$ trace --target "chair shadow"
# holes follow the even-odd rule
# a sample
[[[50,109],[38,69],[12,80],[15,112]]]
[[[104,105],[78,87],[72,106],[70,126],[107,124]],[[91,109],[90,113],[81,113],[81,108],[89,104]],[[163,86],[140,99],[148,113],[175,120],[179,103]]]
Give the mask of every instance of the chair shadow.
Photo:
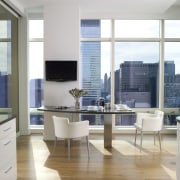
[[[167,163],[171,163],[170,171],[174,171],[175,167],[175,161],[169,160],[171,162],[162,162],[161,154],[168,157],[171,159],[175,156],[165,150],[161,151],[152,151],[146,148],[147,147],[143,147],[140,153],[140,147],[138,144],[135,146],[134,142],[129,140],[124,140],[125,148],[127,147],[132,148],[132,152],[126,154],[126,149],[122,149],[121,145],[122,141],[115,140],[112,145],[112,148],[104,148],[103,144],[103,140],[90,140],[89,144],[90,152],[90,156],[89,160],[85,142],[75,141],[71,141],[71,156],[68,161],[67,146],[67,142],[63,141],[58,142],[57,145],[55,154],[52,154],[53,150],[53,146],[54,142],[52,141],[46,141],[47,147],[50,153],[45,162],[44,166],[51,169],[56,170],[61,178],[66,177],[72,177],[71,172],[78,172],[77,176],[81,179],[86,172],[87,178],[92,178],[91,172],[93,171],[97,173],[97,176],[100,176],[101,178],[105,178],[105,167],[112,163],[112,169],[115,165],[124,167],[126,165],[122,163],[127,161],[128,158],[130,163],[135,164],[138,168],[151,167],[156,167],[161,169],[168,179],[173,179],[169,175],[167,171],[166,172]],[[122,179],[127,179],[128,175],[127,173],[120,170],[118,174],[121,174]],[[96,172],[96,168],[100,168],[102,172]],[[163,165],[164,169],[162,167]],[[169,169],[169,164],[168,167]]]

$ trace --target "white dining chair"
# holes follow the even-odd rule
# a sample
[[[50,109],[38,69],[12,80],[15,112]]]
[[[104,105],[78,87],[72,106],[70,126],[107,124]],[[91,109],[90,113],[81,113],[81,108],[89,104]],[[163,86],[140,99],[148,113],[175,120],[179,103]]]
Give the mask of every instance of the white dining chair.
[[[64,117],[62,117],[52,116],[53,120],[54,128],[55,137],[53,153],[55,152],[55,150],[57,142],[58,139],[62,139],[67,140],[68,144],[68,159],[70,159],[70,140],[73,139],[77,138],[86,137],[87,145],[88,157],[89,159],[89,122],[88,120],[73,122],[69,122],[69,119]]]
[[[135,146],[136,144],[137,131],[140,131],[141,136],[140,145],[140,151],[142,148],[143,134],[146,132],[153,132],[154,134],[154,145],[155,143],[155,136],[158,132],[159,141],[160,151],[161,149],[161,137],[160,133],[162,129],[164,116],[164,112],[160,110],[155,110],[154,113],[145,113],[137,112],[136,121],[136,123],[134,125],[136,129],[135,138]]]

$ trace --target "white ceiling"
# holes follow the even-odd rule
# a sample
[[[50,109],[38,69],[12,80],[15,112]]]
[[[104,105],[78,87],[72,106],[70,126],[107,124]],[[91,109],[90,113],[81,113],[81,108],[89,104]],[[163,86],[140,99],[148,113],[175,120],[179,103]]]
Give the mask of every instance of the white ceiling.
[[[164,12],[172,6],[175,5],[180,5],[180,0],[69,0],[69,2],[73,2],[76,1],[78,2],[80,7],[85,11],[97,11],[98,9],[102,9],[105,11],[109,12],[113,10],[114,11],[120,12],[123,13],[132,13],[136,12],[141,13],[152,13],[150,14],[157,13],[162,13]],[[62,1],[60,0],[16,0],[25,8],[27,8],[41,6],[45,5],[47,3],[52,3],[58,1]]]

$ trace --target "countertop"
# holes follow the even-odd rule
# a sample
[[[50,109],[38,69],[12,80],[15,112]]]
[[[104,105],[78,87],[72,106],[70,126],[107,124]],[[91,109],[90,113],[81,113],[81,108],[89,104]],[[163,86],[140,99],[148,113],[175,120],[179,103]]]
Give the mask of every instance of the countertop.
[[[0,125],[6,122],[11,120],[12,119],[16,117],[11,114],[4,113],[0,113]]]

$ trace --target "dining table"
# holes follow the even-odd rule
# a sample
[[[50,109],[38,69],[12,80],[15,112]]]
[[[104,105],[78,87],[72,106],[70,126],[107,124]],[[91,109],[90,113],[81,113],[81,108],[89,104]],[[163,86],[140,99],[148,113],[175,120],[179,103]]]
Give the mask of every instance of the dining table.
[[[99,109],[100,108],[92,109],[88,109],[88,107],[82,107],[79,109],[74,108],[76,107],[58,106],[43,106],[38,108],[39,111],[44,111],[45,115],[44,122],[44,139],[49,139],[48,134],[49,131],[52,131],[53,125],[52,120],[52,116],[55,114],[61,116],[60,113],[64,115],[66,115],[71,116],[75,114],[80,115],[78,114],[99,115],[103,115],[104,117],[104,148],[111,148],[112,146],[112,115],[135,115],[135,111],[134,111],[131,109],[123,109],[111,108],[107,109],[103,108]],[[52,135],[53,132],[51,132]]]

